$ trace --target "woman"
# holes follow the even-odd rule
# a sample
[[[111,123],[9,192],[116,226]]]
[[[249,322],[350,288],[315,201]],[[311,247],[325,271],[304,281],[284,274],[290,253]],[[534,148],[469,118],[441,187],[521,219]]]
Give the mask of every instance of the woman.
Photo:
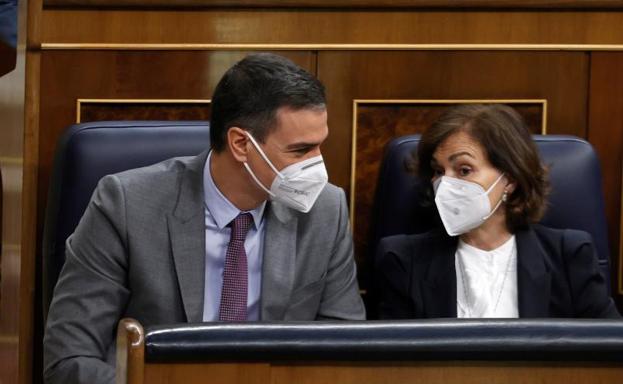
[[[537,224],[545,210],[548,187],[546,171],[540,161],[536,147],[522,119],[512,108],[501,105],[466,105],[449,110],[424,134],[418,147],[416,168],[420,178],[428,181],[429,197],[433,198],[444,228],[421,234],[391,236],[380,241],[377,257],[378,285],[380,296],[380,317],[387,319],[450,317],[468,318],[567,317],[620,317],[598,268],[595,251],[589,234],[581,231],[553,229]]]

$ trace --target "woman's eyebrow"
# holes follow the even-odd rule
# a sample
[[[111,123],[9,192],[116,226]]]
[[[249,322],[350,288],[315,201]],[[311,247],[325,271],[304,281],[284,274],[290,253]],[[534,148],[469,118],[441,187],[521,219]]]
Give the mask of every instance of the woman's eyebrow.
[[[449,161],[452,162],[457,158],[461,156],[468,156],[474,159],[475,159],[475,156],[472,154],[466,151],[462,151],[451,155],[449,158]]]

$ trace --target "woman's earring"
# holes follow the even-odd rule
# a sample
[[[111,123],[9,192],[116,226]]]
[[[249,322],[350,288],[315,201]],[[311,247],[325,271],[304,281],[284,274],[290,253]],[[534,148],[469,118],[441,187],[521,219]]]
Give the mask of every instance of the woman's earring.
[[[502,202],[504,202],[504,204],[507,200],[508,196],[508,192],[506,191],[504,191],[502,198]]]

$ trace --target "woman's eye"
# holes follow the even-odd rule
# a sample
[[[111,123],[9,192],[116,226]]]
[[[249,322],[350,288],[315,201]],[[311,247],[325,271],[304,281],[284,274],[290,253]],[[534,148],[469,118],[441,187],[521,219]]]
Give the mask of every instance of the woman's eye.
[[[471,172],[471,168],[467,167],[461,167],[459,170],[459,174],[462,176],[468,176]]]
[[[438,177],[443,176],[444,172],[443,170],[439,169],[434,169],[433,173],[434,175],[434,177]]]

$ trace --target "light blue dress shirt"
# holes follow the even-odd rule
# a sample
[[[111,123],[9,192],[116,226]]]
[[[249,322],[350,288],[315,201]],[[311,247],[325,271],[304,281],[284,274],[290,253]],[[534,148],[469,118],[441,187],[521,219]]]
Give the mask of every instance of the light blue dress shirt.
[[[204,305],[203,316],[203,321],[218,321],[226,253],[231,231],[227,225],[241,213],[218,189],[214,183],[210,170],[211,152],[207,158],[203,173],[205,218],[205,240],[206,248]],[[265,227],[263,217],[266,201],[253,210],[249,211],[253,218],[253,224],[247,234],[245,241],[245,249],[247,256],[248,276],[247,320],[259,320],[260,312],[261,276]]]

